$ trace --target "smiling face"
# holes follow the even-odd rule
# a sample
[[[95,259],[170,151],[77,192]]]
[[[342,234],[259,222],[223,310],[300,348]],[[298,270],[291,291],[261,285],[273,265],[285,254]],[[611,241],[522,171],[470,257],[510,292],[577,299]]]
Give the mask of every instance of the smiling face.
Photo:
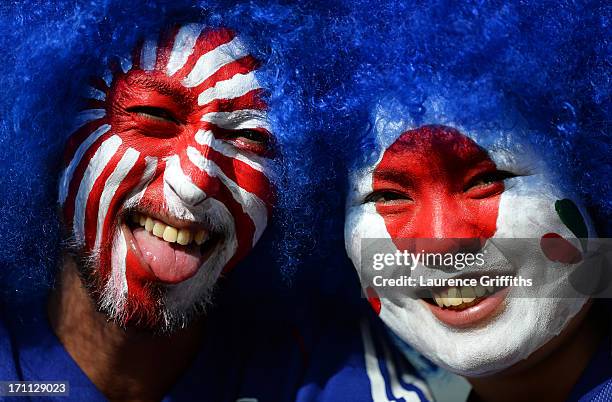
[[[76,131],[66,144],[64,169],[60,182],[60,202],[73,247],[82,258],[81,270],[92,295],[101,309],[118,322],[168,330],[187,323],[193,315],[203,310],[221,273],[230,269],[250,251],[265,229],[272,208],[273,192],[270,180],[273,137],[266,124],[266,106],[261,98],[262,90],[254,74],[258,64],[233,32],[224,29],[208,30],[200,25],[190,24],[162,33],[158,39],[145,40],[135,48],[130,59],[117,59],[103,79],[95,80],[89,91],[88,107],[79,117]]]
[[[346,248],[359,273],[370,302],[381,318],[397,335],[437,364],[461,375],[480,376],[498,372],[527,357],[561,331],[586,302],[587,298],[567,298],[572,289],[569,278],[580,260],[577,237],[588,237],[588,222],[546,171],[545,164],[520,144],[512,149],[484,149],[472,138],[456,129],[445,126],[424,126],[401,133],[386,149],[381,149],[377,163],[352,173],[345,229]],[[369,285],[379,272],[361,268],[362,239],[390,239],[393,249],[433,253],[485,252],[485,266],[463,271],[443,272],[438,268],[419,264],[411,275],[426,278],[505,275],[544,278],[534,292],[522,295],[520,288],[495,287],[423,288],[429,296],[417,299],[397,291],[378,295]],[[546,239],[560,239],[563,250],[550,246]],[[578,225],[570,224],[567,217],[570,210],[577,218]],[[535,241],[508,241],[504,239],[535,239]]]

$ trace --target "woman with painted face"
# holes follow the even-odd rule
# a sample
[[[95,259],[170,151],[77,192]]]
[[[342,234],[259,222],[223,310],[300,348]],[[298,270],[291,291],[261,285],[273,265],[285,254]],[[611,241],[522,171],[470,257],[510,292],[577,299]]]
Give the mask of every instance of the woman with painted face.
[[[348,95],[351,120],[338,130],[336,151],[345,153],[350,171],[344,232],[346,249],[360,278],[362,288],[376,314],[410,356],[410,347],[438,366],[467,379],[472,388],[469,401],[556,401],[611,397],[607,388],[611,381],[609,312],[604,297],[610,297],[608,277],[610,247],[601,237],[610,235],[610,186],[606,178],[612,171],[609,155],[612,142],[605,122],[610,90],[605,74],[605,22],[610,13],[598,2],[559,5],[555,3],[489,5],[466,3],[460,5],[438,4],[409,7],[390,2],[373,16],[371,8],[362,18],[386,23],[363,29],[362,62],[353,74],[355,84]],[[450,400],[462,400],[463,395],[451,393]]]

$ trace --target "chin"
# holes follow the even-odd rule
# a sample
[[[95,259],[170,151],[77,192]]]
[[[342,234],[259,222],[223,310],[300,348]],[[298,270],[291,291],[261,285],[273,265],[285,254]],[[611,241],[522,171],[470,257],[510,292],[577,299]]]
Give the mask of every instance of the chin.
[[[102,246],[98,252],[81,259],[81,272],[88,290],[99,310],[115,323],[125,328],[138,328],[160,333],[168,333],[184,327],[204,315],[211,304],[216,286],[223,273],[231,268],[236,262],[237,241],[232,216],[219,202],[211,201],[197,210],[174,207],[173,212],[156,210],[145,202],[130,207],[130,202],[118,214],[112,233],[112,240],[102,242]]]
[[[418,322],[419,326],[400,326],[391,328],[400,338],[437,365],[451,372],[466,377],[485,377],[499,373],[525,360],[561,332],[584,305],[587,299],[517,298],[507,298],[504,304],[495,315],[477,325],[465,328],[454,328],[439,321],[429,311],[421,301],[410,299],[404,307],[405,316],[402,322]]]

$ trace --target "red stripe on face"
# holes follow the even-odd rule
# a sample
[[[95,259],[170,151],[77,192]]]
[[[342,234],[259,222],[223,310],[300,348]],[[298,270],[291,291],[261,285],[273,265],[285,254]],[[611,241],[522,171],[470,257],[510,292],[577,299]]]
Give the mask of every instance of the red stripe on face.
[[[99,176],[96,180],[88,196],[86,205],[84,226],[85,230],[85,244],[88,249],[93,249],[95,242],[98,223],[97,223],[100,200],[105,187],[106,182],[108,178],[114,171],[125,152],[126,148],[121,146],[112,157]]]
[[[480,243],[494,235],[501,195],[504,189],[503,181],[487,182],[484,178],[497,171],[495,164],[484,150],[472,140],[455,129],[443,126],[425,126],[403,133],[385,152],[373,175],[373,193],[380,198],[376,200],[376,209],[383,218],[388,232],[393,239],[478,239]],[[461,245],[456,242],[426,242],[411,245],[419,250],[423,249],[430,252],[451,252]]]
[[[78,129],[68,140],[65,146],[63,159],[64,161],[64,167],[68,166],[74,157],[76,151],[81,144],[83,142],[96,130],[104,124],[108,122],[106,118],[102,118],[94,120],[87,123]]]
[[[175,75],[177,79],[181,80],[187,76],[192,71],[198,60],[201,56],[224,44],[228,43],[236,36],[231,30],[225,29],[218,30],[203,30],[195,43],[193,51],[187,60],[185,64]]]
[[[239,97],[230,99],[216,99],[208,103],[202,107],[202,115],[212,112],[219,111],[230,111],[246,109],[260,110],[264,110],[268,107],[262,98],[263,90],[261,89],[255,89]],[[203,122],[203,127],[210,123],[206,122]]]
[[[154,323],[158,318],[159,313],[157,309],[157,305],[159,298],[155,296],[155,288],[153,282],[155,278],[144,270],[139,268],[133,269],[128,269],[128,267],[140,267],[140,262],[138,258],[130,248],[135,246],[127,244],[128,249],[125,260],[126,268],[126,280],[128,285],[129,295],[126,301],[127,305],[125,309],[127,314],[123,323],[127,323],[135,319],[148,321]]]
[[[221,179],[210,175],[196,166],[189,160],[185,158],[181,160],[181,166],[184,171],[192,171],[195,169],[199,171],[198,175],[208,182],[209,186],[203,188],[215,188],[215,193],[207,193],[207,197],[215,199],[222,203],[228,210],[232,216],[235,222],[235,229],[237,244],[237,249],[235,254],[225,268],[224,272],[233,267],[237,261],[241,260],[251,250],[255,232],[255,225],[252,219],[244,210],[244,206],[235,199],[231,192]]]
[[[205,158],[212,161],[217,164],[226,176],[233,181],[240,187],[249,192],[255,195],[268,205],[273,204],[273,199],[272,186],[267,176],[263,173],[253,168],[246,163],[234,158],[228,157],[207,146],[200,146],[200,151]]]
[[[241,260],[247,255],[252,248],[253,240],[255,232],[255,226],[249,215],[245,213],[242,205],[234,199],[229,189],[221,183],[220,190],[216,199],[224,204],[234,218],[235,231],[237,243],[237,248],[235,253],[223,269],[224,273],[228,272]]]
[[[200,93],[207,89],[215,86],[218,82],[228,80],[238,74],[246,74],[257,69],[259,64],[255,58],[251,56],[246,56],[242,58],[229,63],[223,66],[200,84],[193,89],[197,92]]]
[[[179,156],[180,166],[184,174],[189,177],[192,183],[205,192],[207,198],[215,198],[219,191],[220,185],[220,181],[216,178],[211,176],[201,169],[193,164],[185,153],[181,153]]]
[[[144,209],[158,214],[166,212],[168,208],[164,193],[164,180],[163,176],[166,168],[166,161],[162,159],[157,162],[156,170],[151,181],[143,194],[140,204]]]
[[[103,228],[101,234],[102,242],[100,246],[101,250],[100,260],[104,262],[100,264],[100,271],[102,276],[106,278],[110,275],[110,266],[112,247],[112,240],[115,229],[118,229],[118,215],[125,200],[126,194],[129,194],[139,183],[144,173],[145,165],[144,159],[141,155],[138,160],[118,187],[109,205],[108,210],[103,223]]]
[[[74,172],[71,180],[69,184],[69,188],[67,198],[63,208],[65,223],[70,227],[72,227],[74,216],[76,197],[80,186],[84,176],[84,174],[91,160],[96,152],[100,147],[102,143],[112,136],[114,135],[109,131],[104,134],[94,142],[84,154]]]

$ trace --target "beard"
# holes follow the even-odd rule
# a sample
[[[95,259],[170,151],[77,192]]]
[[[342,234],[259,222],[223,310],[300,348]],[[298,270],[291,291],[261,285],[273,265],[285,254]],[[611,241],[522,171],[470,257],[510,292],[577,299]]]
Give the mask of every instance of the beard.
[[[96,251],[88,251],[76,243],[73,235],[66,235],[63,243],[65,251],[74,259],[81,282],[97,311],[105,316],[108,320],[125,329],[134,329],[151,332],[161,335],[167,335],[185,327],[205,315],[213,303],[219,277],[214,275],[201,275],[202,279],[197,284],[198,290],[197,295],[179,304],[171,302],[172,296],[180,293],[179,284],[175,285],[149,281],[143,281],[137,290],[128,293],[122,292],[120,281],[113,273],[111,260],[107,259],[108,268],[101,269],[104,262],[103,255],[112,256],[114,248],[118,246],[116,234],[114,237],[115,241],[109,242]],[[109,272],[109,275],[102,275],[102,272]],[[116,232],[122,230],[117,227]]]

